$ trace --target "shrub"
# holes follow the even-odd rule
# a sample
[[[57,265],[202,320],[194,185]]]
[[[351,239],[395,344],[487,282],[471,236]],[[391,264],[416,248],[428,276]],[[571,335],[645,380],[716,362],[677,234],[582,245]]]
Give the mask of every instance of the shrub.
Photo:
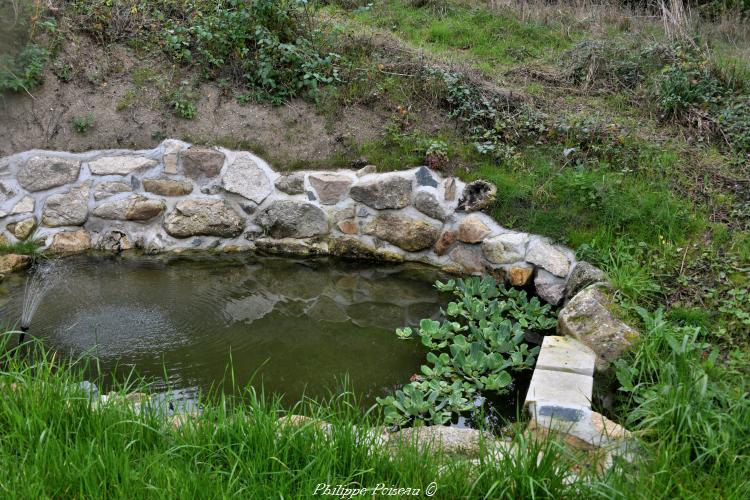
[[[736,151],[750,154],[750,96],[741,96],[733,99],[718,113],[718,124],[722,131],[726,139]]]
[[[46,49],[34,44],[29,44],[15,57],[8,55],[0,56],[0,93],[4,92],[8,90],[16,92],[23,90],[28,90],[42,83],[43,71],[50,53]]]
[[[154,42],[176,60],[200,69],[206,77],[216,78],[227,75],[259,91],[268,100],[276,104],[297,96],[316,96],[319,86],[339,81],[336,65],[337,55],[320,51],[320,36],[312,22],[311,4],[292,0],[224,0],[213,2],[201,0],[159,0],[145,4],[131,0],[112,1],[106,0],[78,0],[75,7],[81,18],[80,25],[96,36],[103,32],[104,41],[126,39]],[[130,5],[130,11],[122,7]]]

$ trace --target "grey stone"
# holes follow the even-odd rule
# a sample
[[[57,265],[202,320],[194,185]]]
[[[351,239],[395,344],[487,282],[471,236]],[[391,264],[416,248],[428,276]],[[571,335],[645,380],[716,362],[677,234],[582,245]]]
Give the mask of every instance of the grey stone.
[[[133,245],[130,240],[127,234],[121,231],[116,230],[112,230],[107,232],[101,233],[94,247],[99,250],[109,251],[118,253],[124,251],[132,249]]]
[[[539,269],[534,280],[535,289],[540,298],[549,304],[556,305],[560,303],[564,297],[564,292],[566,284],[565,280],[554,275],[542,269]]]
[[[4,203],[9,200],[15,196],[15,192],[12,187],[8,184],[4,182],[0,181],[0,204]]]
[[[415,175],[418,185],[423,186],[437,187],[438,185],[437,181],[435,180],[430,171],[426,166],[420,166]]]
[[[153,178],[143,179],[143,186],[145,191],[155,194],[165,196],[183,196],[191,193],[193,189],[193,185],[189,181],[173,179],[166,177],[160,177],[158,178]]]
[[[491,262],[497,264],[509,264],[524,260],[526,244],[528,240],[528,235],[524,233],[504,233],[484,240],[482,244],[482,249],[486,258]]]
[[[357,178],[358,177],[362,177],[369,174],[374,173],[377,171],[377,167],[374,165],[367,165],[356,171]]]
[[[578,261],[570,274],[565,290],[565,297],[567,301],[584,288],[593,284],[606,282],[606,276],[604,272],[587,262],[583,261]]]
[[[33,212],[35,207],[35,201],[33,197],[29,196],[26,196],[17,203],[14,206],[11,210],[10,214],[14,215]]]
[[[411,180],[406,178],[395,175],[391,175],[386,177],[361,183],[353,186],[350,190],[350,197],[353,199],[378,210],[387,209],[395,209],[402,208],[408,205],[411,200],[412,184]]]
[[[421,449],[428,449],[449,454],[458,454],[474,456],[480,453],[495,441],[491,435],[475,429],[451,427],[437,425],[435,426],[420,426],[403,429],[391,435],[389,442],[395,448],[411,445]]]
[[[272,190],[271,184],[267,175],[257,164],[252,157],[244,155],[238,155],[231,165],[229,165],[222,179],[223,186],[226,191],[238,194],[258,204],[262,203],[270,194]]]
[[[96,185],[94,189],[94,199],[97,201],[113,196],[113,195],[125,192],[131,192],[132,188],[130,184],[118,181],[111,181],[109,182],[104,182]]]
[[[603,448],[608,449],[618,454],[627,453],[627,448],[632,445],[630,433],[623,427],[591,409],[574,405],[566,405],[540,401],[529,404],[528,409],[531,418],[529,429],[533,432],[541,429],[561,434],[566,444],[580,450],[589,451],[593,449]]]
[[[134,221],[147,221],[162,214],[166,207],[164,201],[152,199],[136,194],[123,199],[102,203],[93,210],[93,215],[104,219]]]
[[[632,345],[639,337],[638,332],[627,325],[614,314],[612,301],[607,292],[596,285],[591,285],[575,295],[559,313],[558,322],[558,333],[576,338],[591,348],[597,355],[597,371],[606,371],[611,363],[620,358]]]
[[[352,180],[348,177],[342,175],[324,173],[320,174],[313,174],[309,175],[308,179],[311,185],[314,189],[320,201],[324,205],[334,205],[343,199],[352,184]]]
[[[318,235],[327,234],[329,230],[327,217],[324,211],[315,205],[305,202],[290,200],[279,200],[273,202],[256,216],[255,222],[263,228],[267,234],[276,239],[287,238],[306,238]]]
[[[188,149],[180,152],[178,156],[184,173],[188,176],[194,179],[205,177],[214,177],[219,175],[225,160],[225,155],[219,151],[207,148],[192,147]]]
[[[139,156],[110,156],[96,159],[88,163],[89,168],[92,174],[97,175],[126,175],[136,171],[148,169],[157,165],[157,161]]]
[[[444,185],[444,199],[447,201],[453,201],[456,196],[456,178],[452,177],[445,180]]]
[[[309,201],[316,201],[316,197],[314,193],[311,191],[307,191],[306,193]]]
[[[366,225],[364,229],[365,234],[371,234],[381,240],[386,241],[407,251],[415,252],[431,248],[436,242],[440,235],[440,226],[433,223],[392,213],[384,213],[379,215]]]
[[[245,227],[245,221],[226,201],[218,199],[186,199],[178,202],[174,210],[165,217],[164,228],[169,235],[178,238],[185,238],[193,236],[200,236],[235,237],[242,233]]]
[[[445,210],[435,196],[431,193],[427,191],[418,191],[414,198],[414,204],[415,208],[426,215],[436,220],[445,221],[447,215]]]
[[[469,212],[480,211],[486,210],[492,207],[496,199],[497,189],[495,185],[487,181],[481,180],[475,180],[465,186],[460,200],[458,204],[458,210]]]
[[[140,188],[141,184],[140,180],[135,176],[134,175],[130,177],[130,183],[131,187],[133,190],[137,190]]]
[[[529,244],[526,254],[526,261],[536,265],[559,277],[566,277],[570,268],[570,263],[568,257],[554,246],[550,244],[542,239],[537,239]]]
[[[36,156],[29,159],[19,170],[17,174],[17,179],[20,185],[25,189],[32,192],[45,190],[74,182],[78,179],[80,168],[80,162],[60,158],[40,156]]]
[[[481,250],[478,246],[468,245],[461,245],[459,244],[450,251],[448,255],[453,262],[461,267],[462,270],[467,273],[476,275],[481,274],[485,271],[485,267]]]
[[[46,199],[42,215],[42,224],[49,227],[74,226],[79,226],[84,224],[88,217],[88,208],[89,186],[87,184],[71,189],[68,193],[62,194],[53,194]]]
[[[301,173],[293,173],[293,174],[281,176],[274,182],[275,188],[289,195],[301,194],[304,193],[304,175]]]

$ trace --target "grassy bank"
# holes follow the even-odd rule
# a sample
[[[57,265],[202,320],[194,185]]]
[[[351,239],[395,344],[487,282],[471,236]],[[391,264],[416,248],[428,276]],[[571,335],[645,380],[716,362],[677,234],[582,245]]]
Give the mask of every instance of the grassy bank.
[[[533,442],[521,434],[515,436],[516,447],[501,459],[451,455],[401,444],[394,449],[371,447],[372,439],[355,430],[381,425],[382,416],[375,412],[364,414],[349,393],[341,393],[324,402],[302,401],[290,411],[333,423],[332,435],[328,436],[314,423],[297,426],[281,424],[278,419],[284,414],[278,400],[241,387],[233,394],[204,399],[201,413],[183,420],[178,429],[172,417],[156,411],[139,411],[124,398],[110,398],[110,403],[91,410],[92,394],[82,387],[83,362],[68,364],[36,344],[22,355],[14,347],[16,336],[7,332],[3,337],[0,410],[0,487],[5,498],[127,498],[162,497],[219,498],[239,496],[254,498],[310,498],[318,484],[375,487],[379,484],[397,487],[425,489],[433,481],[437,486],[435,498],[668,498],[746,498],[750,491],[750,401],[747,396],[748,382],[732,360],[719,364],[714,354],[707,354],[696,329],[674,327],[657,314],[644,313],[646,337],[630,361],[621,365],[617,373],[628,398],[621,416],[637,437],[640,451],[632,464],[621,462],[603,476],[578,470],[578,476],[570,476],[569,469],[577,460],[554,441]],[[149,389],[136,382],[122,387],[120,394]]]

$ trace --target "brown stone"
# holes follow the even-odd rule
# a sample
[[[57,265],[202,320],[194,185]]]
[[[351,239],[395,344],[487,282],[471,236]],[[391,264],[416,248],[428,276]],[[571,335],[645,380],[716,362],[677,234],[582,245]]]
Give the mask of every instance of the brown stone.
[[[352,184],[352,180],[346,176],[334,174],[323,173],[321,174],[311,174],[308,178],[311,185],[314,189],[321,203],[325,205],[334,205],[342,199]]]
[[[358,227],[355,221],[350,219],[343,220],[337,223],[337,227],[342,233],[347,234],[357,234],[358,230]]]
[[[225,158],[224,154],[213,149],[192,147],[179,153],[179,158],[181,162],[184,173],[192,178],[209,177],[214,177],[219,174],[223,166]]]
[[[425,250],[432,247],[438,239],[440,234],[440,227],[425,221],[390,213],[383,213],[377,217],[365,227],[365,233],[374,235],[381,240],[386,241],[407,251],[415,252]]]
[[[468,216],[459,224],[458,231],[458,239],[463,242],[468,243],[479,243],[486,237],[491,234],[491,230],[484,222],[479,215],[473,214]]]
[[[456,242],[457,238],[457,231],[444,231],[438,240],[435,246],[435,253],[439,256],[444,255],[452,245]]]
[[[192,192],[193,188],[192,183],[182,180],[177,180],[163,177],[161,178],[155,178],[143,179],[143,187],[145,191],[164,196],[183,196]]]
[[[75,231],[71,231],[58,233],[53,236],[53,240],[49,250],[52,253],[78,253],[91,249],[91,237],[90,233],[84,230],[77,230]]]
[[[8,273],[23,269],[29,266],[31,262],[30,257],[26,255],[12,254],[8,254],[4,255],[0,255],[0,273]]]
[[[453,248],[448,255],[451,259],[463,269],[467,274],[482,274],[485,269],[484,259],[480,248],[474,246],[460,245]]]
[[[509,270],[509,280],[511,285],[516,286],[524,286],[528,282],[531,277],[533,273],[533,267],[527,266],[518,265],[516,266],[512,266]]]

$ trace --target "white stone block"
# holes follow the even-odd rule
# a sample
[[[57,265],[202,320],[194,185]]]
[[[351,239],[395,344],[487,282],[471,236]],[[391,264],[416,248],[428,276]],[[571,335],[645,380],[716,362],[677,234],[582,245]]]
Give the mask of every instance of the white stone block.
[[[590,408],[592,396],[593,380],[592,376],[536,368],[533,374],[524,405],[525,407],[532,402],[539,403],[552,403],[562,406],[576,406]]]
[[[543,341],[542,347],[537,359],[536,365],[536,369],[540,369],[573,373],[590,376],[593,375],[596,360],[596,356],[593,350],[574,338],[561,336],[546,336]]]

